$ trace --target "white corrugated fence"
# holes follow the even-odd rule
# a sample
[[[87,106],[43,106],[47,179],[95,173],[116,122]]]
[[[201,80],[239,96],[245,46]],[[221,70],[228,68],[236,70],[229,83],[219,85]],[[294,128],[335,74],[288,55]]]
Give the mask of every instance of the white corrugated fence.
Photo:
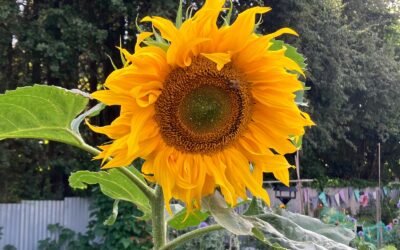
[[[85,198],[72,197],[61,200],[50,200],[38,201],[24,200],[20,203],[0,203],[0,224],[2,235],[0,241],[0,249],[7,245],[12,245],[19,250],[36,250],[38,241],[50,237],[54,237],[47,229],[47,225],[58,223],[63,226],[78,232],[85,233],[89,220],[90,215],[89,208],[89,199]]]

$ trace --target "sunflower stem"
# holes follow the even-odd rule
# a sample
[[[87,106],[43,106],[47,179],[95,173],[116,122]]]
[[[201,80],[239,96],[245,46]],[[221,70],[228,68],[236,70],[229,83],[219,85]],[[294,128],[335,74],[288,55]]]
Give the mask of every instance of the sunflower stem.
[[[119,167],[118,170],[119,171],[129,178],[133,183],[135,183],[138,188],[146,195],[148,199],[152,202],[156,199],[156,195],[154,190],[145,183],[125,167]],[[85,143],[82,143],[79,147],[87,152],[88,152],[94,155],[98,155],[100,152],[99,150]]]
[[[166,227],[164,208],[164,200],[163,196],[162,189],[161,187],[157,185],[155,189],[155,198],[152,203],[152,230],[154,249],[157,250],[162,249],[162,248],[166,243],[167,238],[166,235],[167,232]]]
[[[166,244],[157,250],[171,250],[177,247],[178,246],[183,244],[193,239],[201,237],[201,236],[210,232],[224,229],[223,227],[217,224],[213,225],[197,229],[194,230],[184,234],[170,241]]]

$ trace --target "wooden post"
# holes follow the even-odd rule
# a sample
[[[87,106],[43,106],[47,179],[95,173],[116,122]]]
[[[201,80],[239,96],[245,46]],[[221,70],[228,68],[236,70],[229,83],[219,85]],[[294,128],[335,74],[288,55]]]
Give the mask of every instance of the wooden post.
[[[378,189],[376,192],[376,217],[377,225],[379,225],[378,248],[382,246],[382,242],[383,232],[381,225],[380,227],[381,219],[381,145],[382,144],[378,143]]]
[[[295,157],[295,161],[297,177],[298,182],[297,183],[297,187],[299,195],[300,203],[300,214],[304,214],[303,194],[302,189],[302,183],[300,177],[300,172],[299,155],[299,151],[297,151]]]

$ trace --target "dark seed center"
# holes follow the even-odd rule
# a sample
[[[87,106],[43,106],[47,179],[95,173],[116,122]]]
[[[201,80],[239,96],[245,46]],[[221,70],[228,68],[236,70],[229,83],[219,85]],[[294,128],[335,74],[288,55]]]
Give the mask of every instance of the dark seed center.
[[[190,66],[185,68],[175,68],[169,73],[164,82],[162,92],[155,104],[155,119],[158,124],[162,138],[167,145],[183,152],[197,154],[211,154],[222,150],[235,142],[250,121],[252,113],[252,97],[249,83],[245,79],[241,72],[236,69],[232,63],[226,64],[222,70],[217,70],[215,63],[203,57],[195,57]]]

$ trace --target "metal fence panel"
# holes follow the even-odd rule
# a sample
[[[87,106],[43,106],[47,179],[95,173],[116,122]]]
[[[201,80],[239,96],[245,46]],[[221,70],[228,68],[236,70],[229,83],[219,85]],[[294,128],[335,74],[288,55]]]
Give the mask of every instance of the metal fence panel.
[[[66,198],[61,201],[50,200],[48,201],[37,201],[25,200],[20,203],[14,204],[0,204],[0,227],[2,227],[2,234],[0,241],[0,249],[7,245],[12,245],[19,250],[36,250],[38,241],[56,236],[47,231],[47,225],[58,223],[65,227],[81,233],[85,233],[89,220],[89,200],[85,198],[72,197],[74,198]]]

